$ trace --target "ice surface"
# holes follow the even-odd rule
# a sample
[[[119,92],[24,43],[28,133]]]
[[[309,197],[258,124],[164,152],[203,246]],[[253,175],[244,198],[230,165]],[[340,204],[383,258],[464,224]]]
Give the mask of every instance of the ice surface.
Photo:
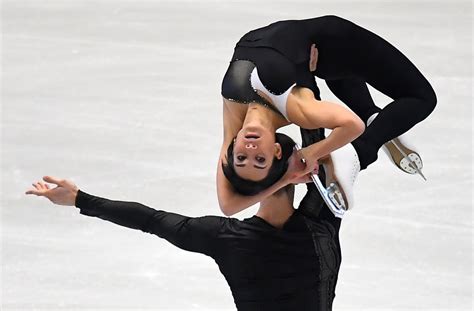
[[[220,214],[215,193],[214,179],[217,156],[221,140],[221,110],[220,83],[237,40],[247,31],[276,20],[306,18],[328,14],[343,16],[383,36],[405,53],[431,81],[438,95],[438,107],[430,117],[410,132],[422,152],[427,180],[397,172],[381,152],[379,161],[359,176],[356,188],[357,207],[344,218],[341,234],[343,257],[334,310],[472,310],[472,5],[470,1],[348,1],[174,1],[117,0],[61,1],[7,0],[2,3],[2,251],[2,310],[100,309],[117,310],[222,310],[235,308],[228,286],[211,259],[177,249],[159,238],[79,215],[75,208],[54,206],[44,199],[24,196],[24,192],[32,182],[47,174],[72,179],[85,191],[109,198],[138,201],[153,207],[190,215]],[[374,92],[375,99],[382,106],[389,102],[386,97]],[[322,97],[335,99],[321,81]],[[251,209],[238,215],[243,219],[256,210]],[[287,132],[297,135],[296,127]]]

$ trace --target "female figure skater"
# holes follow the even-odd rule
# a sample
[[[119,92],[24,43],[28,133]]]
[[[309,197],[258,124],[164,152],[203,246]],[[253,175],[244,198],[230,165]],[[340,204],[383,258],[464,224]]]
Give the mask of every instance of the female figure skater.
[[[150,208],[135,202],[114,201],[94,196],[81,191],[72,182],[48,176],[44,176],[43,181],[36,182],[26,193],[45,197],[57,204],[79,207],[81,214],[100,218],[123,226],[157,235],[184,250],[201,253],[213,258],[230,286],[237,310],[331,310],[341,258],[338,233],[341,222],[327,208],[323,208],[324,203],[316,189],[311,185],[298,210],[293,209],[293,196],[294,186],[290,185],[263,200],[256,215],[242,221],[232,218],[209,216],[193,218]],[[304,170],[304,165],[293,157],[289,169]],[[51,188],[47,183],[55,184],[56,188]]]
[[[352,206],[352,185],[360,169],[364,169],[377,159],[377,153],[381,146],[386,144],[393,161],[399,168],[409,173],[421,172],[422,163],[419,154],[404,144],[401,135],[430,114],[436,105],[436,95],[428,82],[415,66],[399,51],[383,39],[369,31],[341,18],[334,16],[324,16],[312,19],[281,21],[250,32],[243,36],[237,44],[233,58],[223,82],[222,94],[225,99],[240,102],[236,93],[245,87],[229,87],[229,77],[241,76],[240,82],[249,81],[245,85],[256,102],[256,96],[264,96],[268,104],[279,108],[280,112],[291,119],[289,104],[292,96],[300,90],[290,80],[284,81],[274,78],[285,75],[281,68],[291,67],[296,85],[310,86],[316,98],[319,98],[319,91],[314,81],[313,75],[325,79],[330,89],[360,117],[369,125],[364,133],[350,144],[331,153],[328,176],[338,182],[348,203],[348,207]],[[383,109],[376,107],[370,95],[366,82],[394,100]],[[250,150],[257,150],[261,147],[256,141],[251,145],[243,139],[249,137],[236,136],[235,146],[248,146],[253,148],[234,148],[234,162],[237,153],[246,158]],[[285,65],[269,68],[259,64],[266,62],[255,55],[271,52],[286,60]],[[224,171],[232,185],[244,184],[246,175],[242,175],[241,170],[237,170],[234,163],[233,172],[231,167]],[[313,58],[309,69],[310,54],[314,54],[316,47],[318,52],[317,69]],[[221,189],[240,192],[240,188],[237,186],[230,190],[221,186]],[[245,70],[245,60],[250,60],[249,69]],[[315,154],[305,153],[304,157],[310,157]],[[304,128],[312,128],[304,124],[298,124]],[[220,200],[221,206],[225,206],[225,200]],[[249,166],[247,170],[257,170]]]
[[[362,133],[365,127],[362,121],[352,112],[339,105],[315,98],[314,94],[317,89],[314,78],[309,69],[309,50],[306,62],[298,65],[274,49],[261,47],[255,48],[240,47],[238,43],[222,84],[224,137],[217,169],[217,186],[218,198],[221,209],[225,215],[232,215],[263,199],[288,184],[284,179],[288,158],[293,153],[286,148],[288,144],[275,133],[277,129],[292,123],[306,129],[331,128],[332,132],[327,138],[304,148],[299,152],[306,162],[305,175],[318,166],[317,160],[326,156],[331,152],[345,145]]]

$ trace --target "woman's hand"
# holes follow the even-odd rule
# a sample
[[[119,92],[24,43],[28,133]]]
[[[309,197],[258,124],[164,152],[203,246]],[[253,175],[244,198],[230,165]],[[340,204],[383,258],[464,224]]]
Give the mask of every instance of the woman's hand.
[[[309,69],[312,73],[313,72],[315,71],[317,67],[318,55],[318,50],[315,45],[316,44],[312,44],[311,47],[310,56]]]
[[[32,184],[35,189],[31,189],[25,192],[25,194],[33,194],[39,196],[43,196],[49,199],[52,203],[60,205],[73,206],[75,205],[75,201],[77,196],[78,188],[74,183],[68,180],[62,179],[57,178],[49,176],[44,176],[43,179],[45,182],[54,184],[57,186],[54,188],[50,188],[50,186],[42,181],[37,182]]]

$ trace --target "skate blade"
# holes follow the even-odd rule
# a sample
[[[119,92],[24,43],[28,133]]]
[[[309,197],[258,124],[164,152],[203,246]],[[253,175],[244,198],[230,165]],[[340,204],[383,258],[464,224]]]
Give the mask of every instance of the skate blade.
[[[313,174],[312,173],[311,177],[316,187],[321,195],[327,206],[333,214],[337,217],[342,219],[344,215],[347,210],[345,202],[341,193],[340,189],[336,183],[332,183],[327,189],[322,183],[317,175]]]
[[[344,195],[342,191],[337,182],[332,182],[327,189],[328,195],[330,199],[336,207],[336,208],[341,209],[345,211],[349,210],[348,209]]]
[[[340,185],[337,180],[334,170],[334,165],[330,156],[320,163],[323,165],[326,175],[326,189],[331,200],[335,206],[340,209],[346,211],[350,208],[347,203],[348,201],[342,187]]]
[[[327,188],[323,185],[317,174],[311,173],[311,178],[317,189],[327,206],[333,214],[337,217],[342,219],[344,215],[347,210],[347,204],[346,204],[340,188],[336,182],[331,183]],[[296,150],[300,150],[302,148],[298,145],[294,145]]]

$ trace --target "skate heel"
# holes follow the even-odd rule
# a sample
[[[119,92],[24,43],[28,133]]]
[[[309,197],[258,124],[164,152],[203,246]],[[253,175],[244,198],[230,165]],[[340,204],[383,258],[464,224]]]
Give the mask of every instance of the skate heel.
[[[419,174],[425,181],[426,179],[422,172],[423,164],[422,160],[419,154],[415,151],[408,147],[403,143],[404,139],[400,136],[384,144],[383,149],[391,161],[401,170],[409,174]]]
[[[420,156],[414,151],[406,147],[402,144],[398,138],[396,138],[384,144],[383,148],[385,152],[392,162],[398,167],[405,172],[411,174],[416,174],[416,169],[410,166],[408,159],[412,160],[416,164],[418,169],[422,169],[423,165]]]
[[[384,144],[382,148],[392,162],[394,164],[401,170],[409,174],[419,174],[425,181],[426,179],[422,171],[423,165],[422,160],[420,156],[409,143],[409,139],[406,138],[406,135],[400,135],[399,137],[395,138]],[[378,115],[378,113],[374,113],[367,121],[367,126],[369,126],[375,119]]]

